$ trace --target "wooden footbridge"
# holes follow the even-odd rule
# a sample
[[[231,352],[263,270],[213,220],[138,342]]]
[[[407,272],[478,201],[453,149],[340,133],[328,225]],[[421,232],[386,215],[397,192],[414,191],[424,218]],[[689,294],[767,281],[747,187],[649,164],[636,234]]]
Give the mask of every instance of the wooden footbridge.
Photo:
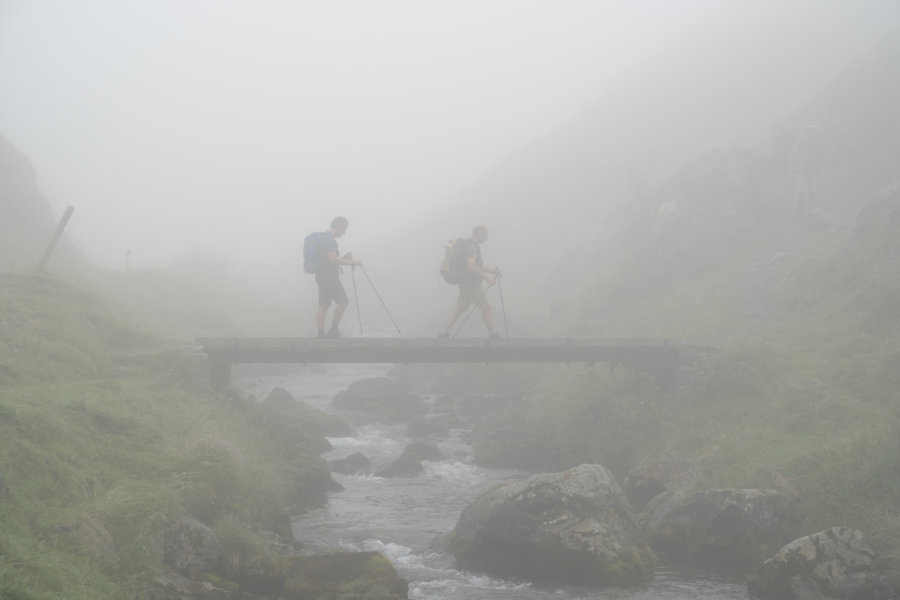
[[[672,381],[678,366],[688,360],[692,348],[668,340],[630,339],[529,338],[519,339],[495,339],[473,338],[457,339],[413,338],[354,338],[332,339],[306,338],[199,338],[198,342],[208,357],[212,379],[216,387],[227,387],[230,382],[231,364],[252,363],[312,364],[317,363],[379,363],[400,364],[423,363],[598,363],[619,364],[651,372],[662,381]]]

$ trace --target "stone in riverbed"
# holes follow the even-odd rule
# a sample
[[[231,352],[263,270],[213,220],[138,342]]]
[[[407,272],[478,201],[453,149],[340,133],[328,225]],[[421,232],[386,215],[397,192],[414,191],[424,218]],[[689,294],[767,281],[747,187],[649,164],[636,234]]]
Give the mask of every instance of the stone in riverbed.
[[[886,590],[886,579],[875,570],[875,554],[865,541],[863,534],[859,531],[844,527],[833,527],[821,532],[795,540],[784,546],[773,556],[757,566],[748,579],[748,589],[755,596],[769,600],[819,600],[823,599],[844,600],[897,597]]]
[[[502,577],[521,578],[536,582],[565,582],[570,584],[615,585],[644,582],[652,578],[655,567],[655,557],[647,544],[623,493],[608,470],[598,465],[582,465],[564,472],[543,474],[501,485],[489,490],[463,511],[450,539],[449,548],[456,558],[459,567],[483,572]]]

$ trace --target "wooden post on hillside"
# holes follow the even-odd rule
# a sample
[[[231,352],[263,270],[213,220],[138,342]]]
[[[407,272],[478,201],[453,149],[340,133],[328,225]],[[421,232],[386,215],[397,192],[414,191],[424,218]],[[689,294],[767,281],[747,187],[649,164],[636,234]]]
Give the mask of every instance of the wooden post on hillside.
[[[72,206],[68,206],[63,216],[58,224],[39,264],[37,268],[38,272],[42,271],[69,220],[74,209]]]

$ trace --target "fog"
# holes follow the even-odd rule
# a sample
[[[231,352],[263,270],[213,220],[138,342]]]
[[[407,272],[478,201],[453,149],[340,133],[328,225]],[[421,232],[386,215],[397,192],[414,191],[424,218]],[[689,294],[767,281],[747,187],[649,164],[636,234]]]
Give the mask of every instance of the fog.
[[[607,141],[605,149],[590,148],[602,170],[635,169],[658,184],[693,153],[749,135],[798,102],[897,25],[897,1],[831,2],[805,0],[729,3],[714,0],[419,2],[160,1],[156,2],[5,0],[0,6],[0,132],[33,161],[39,187],[59,216],[69,204],[76,210],[66,232],[91,262],[115,269],[158,267],[184,256],[199,255],[225,259],[252,287],[289,297],[314,291],[300,273],[302,238],[309,231],[326,229],[333,215],[346,215],[352,224],[340,246],[363,257],[383,295],[408,311],[410,291],[403,279],[434,276],[442,241],[485,221],[493,234],[485,253],[502,262],[516,253],[510,217],[534,213],[537,224],[554,212],[553,192],[516,206],[516,179],[528,191],[540,186],[543,166],[554,173],[553,156],[569,163],[570,142],[586,131]],[[583,196],[596,199],[601,188],[585,180]],[[661,110],[668,96],[681,103]]]

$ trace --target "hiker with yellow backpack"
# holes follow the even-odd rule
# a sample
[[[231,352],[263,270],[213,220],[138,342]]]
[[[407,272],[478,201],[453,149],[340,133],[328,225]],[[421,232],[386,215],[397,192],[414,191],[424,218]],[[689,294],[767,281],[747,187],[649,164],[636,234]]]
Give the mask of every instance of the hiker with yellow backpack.
[[[441,338],[450,338],[450,331],[456,321],[472,304],[480,310],[490,338],[500,337],[498,333],[494,331],[492,309],[485,295],[485,289],[482,285],[482,281],[487,282],[490,288],[500,276],[500,269],[485,267],[482,259],[480,245],[488,239],[488,229],[482,225],[476,225],[470,238],[456,240],[448,243],[444,261],[441,266],[441,273],[448,282],[458,286],[458,296],[456,304],[447,322],[445,330],[437,336]]]

